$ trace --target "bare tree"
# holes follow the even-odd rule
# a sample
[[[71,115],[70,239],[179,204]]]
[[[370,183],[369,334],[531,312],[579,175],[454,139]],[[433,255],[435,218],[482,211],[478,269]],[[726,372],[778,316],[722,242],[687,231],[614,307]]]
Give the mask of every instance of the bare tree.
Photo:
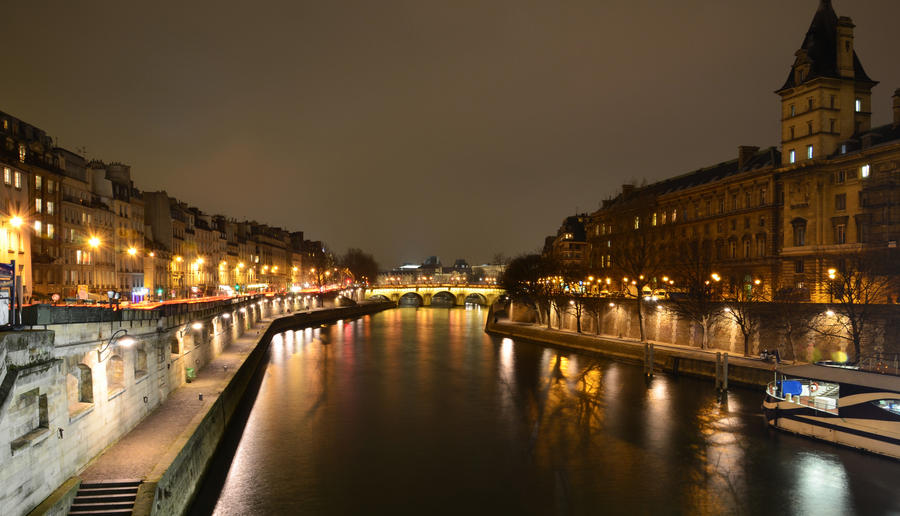
[[[740,330],[743,338],[743,356],[750,356],[750,340],[753,334],[758,331],[761,316],[764,310],[764,303],[770,300],[766,289],[758,279],[754,281],[737,285],[732,285],[732,291],[724,296],[724,317],[733,321]]]
[[[797,340],[808,332],[810,327],[809,314],[809,304],[804,302],[806,297],[792,288],[783,287],[772,290],[781,293],[775,298],[776,303],[769,305],[768,315],[772,324],[784,337],[786,348],[790,350],[790,357],[795,361],[801,358],[797,348]],[[776,347],[781,348],[780,342]]]
[[[885,302],[897,289],[898,282],[896,253],[886,250],[862,250],[858,252],[818,257],[822,264],[832,263],[833,267],[827,268],[826,291],[829,296],[831,310],[814,318],[811,325],[811,329],[823,335],[847,340],[852,346],[854,354],[850,362],[858,363],[861,358],[861,345],[863,340],[872,330],[875,323],[873,306]]]
[[[509,296],[514,300],[534,308],[538,315],[538,323],[546,315],[545,323],[548,329],[551,327],[551,312],[553,304],[553,297],[558,289],[558,267],[555,260],[550,257],[536,254],[520,256],[511,260],[501,277],[500,283]]]
[[[711,250],[697,239],[683,243],[677,257],[673,262],[675,282],[675,291],[670,292],[670,310],[679,317],[699,325],[702,331],[700,349],[709,348],[709,334],[712,326],[721,316],[721,306],[717,303],[718,296],[717,292],[719,279],[711,267]]]
[[[663,253],[657,248],[655,228],[651,228],[640,230],[635,234],[627,236],[627,240],[623,239],[616,243],[612,249],[613,265],[630,283],[636,290],[637,311],[641,342],[645,340],[644,314],[643,310],[644,300],[644,289],[655,285],[663,263]]]

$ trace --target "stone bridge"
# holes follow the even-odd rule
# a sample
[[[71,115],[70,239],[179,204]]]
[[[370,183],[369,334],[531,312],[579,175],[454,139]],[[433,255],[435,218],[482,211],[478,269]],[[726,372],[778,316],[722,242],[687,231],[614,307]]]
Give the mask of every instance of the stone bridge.
[[[366,292],[366,299],[385,299],[406,305],[431,306],[462,306],[466,304],[476,304],[486,306],[493,304],[504,294],[504,290],[494,285],[472,284],[439,284],[435,285],[411,284],[409,285],[379,285],[368,288]]]

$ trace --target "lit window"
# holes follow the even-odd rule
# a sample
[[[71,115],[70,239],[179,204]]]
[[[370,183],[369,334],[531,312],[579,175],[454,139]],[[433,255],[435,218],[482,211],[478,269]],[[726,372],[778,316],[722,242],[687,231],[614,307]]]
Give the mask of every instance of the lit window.
[[[654,226],[658,225],[657,224],[657,213],[654,212],[652,215],[651,221],[651,225]]]
[[[795,116],[795,107],[792,103],[790,106],[790,115],[791,117]]]
[[[47,201],[46,204],[46,213],[52,215],[54,212],[54,205],[53,201]]]
[[[76,264],[80,264],[79,265],[83,263],[83,251],[81,250],[76,250]]]
[[[19,144],[18,150],[19,152],[19,160],[24,163],[26,156],[26,148],[24,144]]]
[[[661,214],[661,224],[664,225],[666,224],[667,220],[667,212],[665,211],[664,210]]]
[[[863,165],[860,169],[860,174],[862,178],[866,178],[869,177],[870,173],[870,164],[865,164],[867,165]]]
[[[53,224],[48,222],[47,227],[47,237],[50,238],[54,238],[55,232],[55,228]]]
[[[14,176],[14,184],[15,188],[20,189],[22,188],[22,176],[21,172],[17,171],[15,171]]]
[[[789,163],[795,163],[796,161],[796,151],[794,150],[790,150],[789,153]]]
[[[4,175],[3,173],[4,180],[4,184],[7,185],[11,185],[12,181],[12,170],[8,167],[4,167]]]
[[[671,219],[672,223],[675,223],[677,219],[677,209],[673,209]]]
[[[841,144],[841,154],[846,154],[847,150],[847,145],[845,144]]]
[[[639,229],[640,225],[640,217],[638,216],[637,215],[634,219],[634,229]]]
[[[857,98],[856,100],[855,98],[855,111],[857,112],[861,112],[862,110],[862,103],[861,99]]]
[[[42,177],[36,174],[35,179],[35,190],[38,191],[41,189],[42,183]]]
[[[42,213],[42,199],[36,197],[35,202],[35,209],[36,213]]]
[[[36,234],[39,235],[41,234],[42,224],[41,226],[41,221],[37,220],[36,220],[34,224],[34,229]]]
[[[807,159],[812,159],[813,157],[813,145],[807,145]]]

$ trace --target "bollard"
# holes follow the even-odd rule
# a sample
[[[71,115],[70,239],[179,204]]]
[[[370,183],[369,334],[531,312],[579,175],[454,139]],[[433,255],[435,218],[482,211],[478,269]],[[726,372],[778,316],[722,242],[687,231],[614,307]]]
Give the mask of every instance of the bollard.
[[[721,353],[717,351],[716,358],[715,387],[718,391],[721,386]]]
[[[722,389],[727,392],[728,388],[728,353],[725,353],[723,357],[723,383],[722,381],[723,386]]]
[[[203,394],[201,393],[199,393],[199,401],[203,401]]]

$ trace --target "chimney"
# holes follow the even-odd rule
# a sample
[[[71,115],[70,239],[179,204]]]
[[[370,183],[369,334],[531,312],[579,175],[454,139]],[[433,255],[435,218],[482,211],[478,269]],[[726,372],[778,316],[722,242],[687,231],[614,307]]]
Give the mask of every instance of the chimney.
[[[900,126],[900,87],[894,93],[892,98],[893,112],[893,124],[895,127]]]
[[[854,55],[853,30],[855,26],[849,17],[840,17],[838,21],[837,32],[837,62],[839,75],[844,78],[855,78],[855,73],[853,55]]]
[[[744,169],[745,166],[759,150],[759,146],[746,146],[742,145],[737,149],[739,150],[738,161],[738,169],[740,170]]]
[[[635,188],[634,184],[623,184],[622,187],[622,194],[623,198],[628,198],[633,192]]]

